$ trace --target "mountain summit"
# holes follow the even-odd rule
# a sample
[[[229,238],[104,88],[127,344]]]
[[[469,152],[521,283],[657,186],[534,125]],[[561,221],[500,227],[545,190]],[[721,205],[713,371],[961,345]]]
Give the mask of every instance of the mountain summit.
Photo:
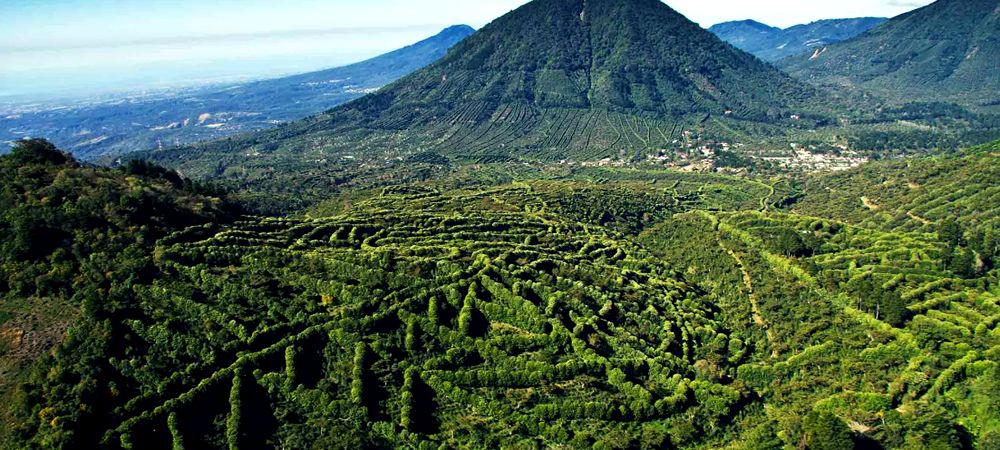
[[[798,78],[819,84],[835,84],[859,87],[893,100],[940,100],[955,101],[970,106],[1000,106],[1000,75],[996,72],[1000,64],[1000,0],[940,0],[932,4],[897,17],[855,39],[817,49],[812,53],[783,60],[780,65]]]
[[[323,173],[322,177],[357,176],[357,171],[342,171],[344,163],[370,167],[423,154],[434,154],[433,161],[495,162],[513,159],[543,161],[643,160],[658,152],[676,149],[689,137],[703,141],[747,142],[763,135],[782,136],[791,128],[812,127],[830,121],[820,108],[830,104],[809,85],[796,80],[764,62],[724,42],[658,0],[535,0],[501,17],[453,47],[443,59],[372,94],[320,115],[267,132],[151,155],[191,176],[210,176],[255,181],[262,177],[271,180],[279,168]]]
[[[764,120],[810,96],[810,90],[747,54],[732,48],[658,0],[536,0],[498,19],[458,45],[438,63],[353,106],[381,116],[418,104],[443,113],[459,102],[484,101],[498,108],[505,104],[524,104],[539,108],[594,108],[651,113],[661,117],[674,117],[695,113],[723,114],[728,109],[741,119]]]

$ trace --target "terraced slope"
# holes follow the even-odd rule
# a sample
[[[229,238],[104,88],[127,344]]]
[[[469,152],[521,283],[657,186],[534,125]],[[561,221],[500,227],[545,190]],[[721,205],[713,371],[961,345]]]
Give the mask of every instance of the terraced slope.
[[[312,219],[247,217],[229,225],[206,224],[177,231],[158,241],[150,256],[152,276],[130,280],[127,295],[91,307],[71,340],[60,347],[45,370],[25,386],[18,442],[44,446],[139,448],[264,446],[281,448],[448,447],[772,448],[784,445],[873,442],[886,448],[956,447],[964,440],[989,449],[998,433],[996,376],[1000,370],[996,269],[972,275],[955,273],[947,262],[949,243],[936,233],[872,230],[832,220],[766,211],[777,185],[727,189],[726,179],[683,174],[643,187],[644,172],[632,172],[631,180],[602,185],[564,181],[543,181],[443,192],[423,187],[392,188],[351,205],[343,215]],[[717,209],[764,209],[756,212],[707,211]],[[606,182],[615,172],[592,173]],[[80,389],[64,389],[74,379]]]
[[[884,448],[962,448],[963,433],[973,435],[978,448],[989,448],[998,442],[997,377],[1000,372],[1000,306],[995,288],[997,271],[970,280],[949,270],[947,247],[935,234],[879,232],[804,216],[757,213],[721,214],[683,214],[643,234],[642,241],[673,265],[689,267],[686,275],[732,318],[741,319],[728,325],[740,336],[764,336],[756,343],[771,349],[770,355],[738,368],[736,377],[748,384],[766,406],[764,415],[745,421],[739,448],[760,448],[808,440],[809,414],[829,413],[841,419],[854,431],[856,444],[874,441]],[[715,233],[717,248],[706,248],[704,239]],[[852,448],[846,442],[836,448]]]
[[[111,352],[105,369],[115,377],[94,379],[102,386],[114,379],[115,398],[83,416],[95,428],[79,430],[75,411],[50,408],[39,413],[42,420],[64,422],[60,429],[77,429],[73,442],[137,448],[241,446],[262,443],[279,447],[443,444],[449,446],[495,447],[539,440],[570,445],[613,440],[643,430],[655,442],[667,443],[669,423],[722,423],[745,394],[729,381],[709,381],[698,377],[690,364],[704,358],[724,358],[713,371],[733,366],[717,351],[727,343],[716,311],[667,267],[650,259],[642,249],[609,233],[544,214],[526,214],[486,192],[444,196],[413,190],[373,199],[356,215],[303,222],[284,219],[249,220],[225,227],[202,226],[172,235],[158,243],[155,262],[164,275],[151,284],[134,286],[135,302],[121,319],[123,340]],[[35,443],[57,438],[59,432],[42,423]],[[734,362],[747,350],[731,343]]]
[[[801,187],[803,196],[791,208],[800,213],[846,220],[876,229],[934,232],[945,219],[957,219],[970,228],[996,227],[1000,190],[997,185],[1000,174],[1000,143],[993,143],[953,156],[879,162],[841,173],[808,177]]]
[[[1000,102],[1000,77],[996,77],[996,67],[1000,66],[1000,3],[996,0],[939,0],[929,6],[901,15],[855,39],[817,49],[814,53],[791,57],[778,65],[800,79],[819,84],[832,84],[859,87],[894,101],[956,101],[968,106],[992,109]]]

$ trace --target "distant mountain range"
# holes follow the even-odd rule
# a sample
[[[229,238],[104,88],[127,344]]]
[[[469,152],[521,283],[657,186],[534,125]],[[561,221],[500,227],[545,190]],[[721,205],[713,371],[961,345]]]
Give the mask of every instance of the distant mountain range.
[[[558,161],[638,160],[690,138],[716,136],[736,139],[772,126],[772,133],[831,120],[817,112],[831,103],[813,88],[794,79],[762,61],[727,44],[658,0],[535,0],[495,21],[454,47],[443,59],[373,94],[323,114],[274,129],[237,138],[146,155],[195,176],[234,177],[286,186],[297,183],[279,177],[312,175],[309,180],[339,179],[342,173],[358,174],[357,170],[344,171],[344,163],[370,167],[419,156],[428,161],[490,162],[511,160]]]
[[[867,17],[865,18],[837,19],[823,20],[782,29],[751,20],[736,21],[721,23],[711,27],[709,31],[738,48],[753,54],[766,61],[773,62],[781,59],[852,38],[883,23],[888,19]]]
[[[0,141],[11,141],[27,137],[45,137],[83,159],[179,145],[273,127],[278,124],[312,115],[365,95],[439,59],[454,45],[474,32],[471,27],[462,25],[448,28],[437,35],[407,47],[349,66],[281,78],[150,98],[127,99],[90,105],[0,115]]]
[[[689,162],[713,147],[734,149],[735,154],[781,155],[803,146],[884,155],[981,143],[998,137],[1000,124],[956,107],[940,105],[888,105],[878,97],[834,89],[818,89],[727,43],[658,0],[535,0],[492,22],[451,49],[444,58],[369,95],[326,112],[275,128],[219,140],[136,154],[181,171],[185,176],[213,179],[253,195],[266,211],[321,197],[330,190],[389,185],[401,180],[425,179],[462,166],[513,161],[531,165],[632,165],[686,154]]]
[[[780,66],[798,78],[817,84],[859,88],[896,102],[921,101],[950,101],[977,108],[1000,109],[1000,15],[1000,0],[939,0],[933,4],[899,16],[856,38],[833,45],[816,47],[812,53],[793,57],[779,62]]]

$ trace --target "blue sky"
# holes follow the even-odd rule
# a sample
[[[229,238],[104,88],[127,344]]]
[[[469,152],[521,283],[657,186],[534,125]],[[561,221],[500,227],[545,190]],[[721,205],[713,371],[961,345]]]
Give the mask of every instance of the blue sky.
[[[478,28],[527,0],[74,0],[1,0],[0,9],[0,96],[15,94],[41,95],[75,91],[118,90],[267,76],[306,71],[353,62],[420,40],[451,24],[465,23]],[[668,4],[706,27],[721,21],[750,18],[781,27],[825,18],[894,15],[928,4],[931,0],[667,0]]]

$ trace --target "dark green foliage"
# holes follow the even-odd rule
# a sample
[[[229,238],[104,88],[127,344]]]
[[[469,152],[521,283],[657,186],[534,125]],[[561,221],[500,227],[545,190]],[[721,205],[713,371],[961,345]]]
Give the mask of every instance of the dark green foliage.
[[[939,0],[925,7],[899,16],[852,40],[819,48],[813,52],[789,58],[780,62],[780,66],[799,78],[817,83],[850,84],[898,101],[928,100],[957,101],[973,107],[989,107],[1000,100],[1000,77],[996,76],[995,69],[1000,63],[1000,44],[995,37],[1000,21],[1000,11],[996,0]]]
[[[962,442],[962,430],[953,421],[953,415],[945,409],[937,405],[931,404],[918,404],[918,409],[912,418],[901,424],[906,430],[905,435],[902,439],[906,447],[933,450],[939,450],[967,448],[967,445]]]
[[[5,427],[14,420],[13,432],[24,433],[43,422],[50,430],[34,444],[44,447],[75,446],[94,438],[103,419],[134,387],[117,378],[107,378],[111,368],[108,357],[115,357],[109,338],[124,332],[122,320],[134,306],[132,287],[158,277],[153,249],[156,241],[181,228],[229,220],[226,201],[182,190],[160,177],[130,176],[114,170],[81,166],[46,142],[31,140],[0,160],[0,284],[4,286],[0,308],[0,329],[23,337],[0,355],[4,373],[0,394],[6,400],[20,398],[25,408],[12,417],[8,411],[3,416]],[[32,387],[13,392],[14,383],[32,382]],[[69,392],[58,386],[62,381],[80,386]],[[53,370],[29,370],[34,363]],[[53,380],[53,386],[41,387],[42,380]]]
[[[61,165],[71,161],[71,157],[67,154],[59,150],[51,143],[42,139],[32,139],[28,140],[17,141],[14,145],[8,157],[10,162],[18,166],[37,165]]]
[[[895,327],[901,327],[910,316],[910,311],[906,308],[906,303],[898,293],[892,292],[886,292],[880,290],[879,294],[883,297],[881,302],[878,305],[881,311],[882,320]]]
[[[803,427],[803,441],[805,448],[812,450],[852,450],[854,446],[848,426],[836,416],[830,413],[813,411],[806,417]]]
[[[179,188],[183,187],[183,181],[179,175],[174,171],[167,169],[148,161],[135,159],[129,161],[121,168],[127,175],[139,176],[149,178],[161,178],[171,183],[175,187]]]
[[[748,156],[742,155],[738,153],[730,151],[717,151],[715,163],[717,167],[728,168],[751,168],[757,163],[754,159]]]
[[[938,227],[937,234],[939,240],[947,245],[951,248],[955,248],[964,243],[964,234],[958,222],[953,218],[949,217],[942,220]]]

